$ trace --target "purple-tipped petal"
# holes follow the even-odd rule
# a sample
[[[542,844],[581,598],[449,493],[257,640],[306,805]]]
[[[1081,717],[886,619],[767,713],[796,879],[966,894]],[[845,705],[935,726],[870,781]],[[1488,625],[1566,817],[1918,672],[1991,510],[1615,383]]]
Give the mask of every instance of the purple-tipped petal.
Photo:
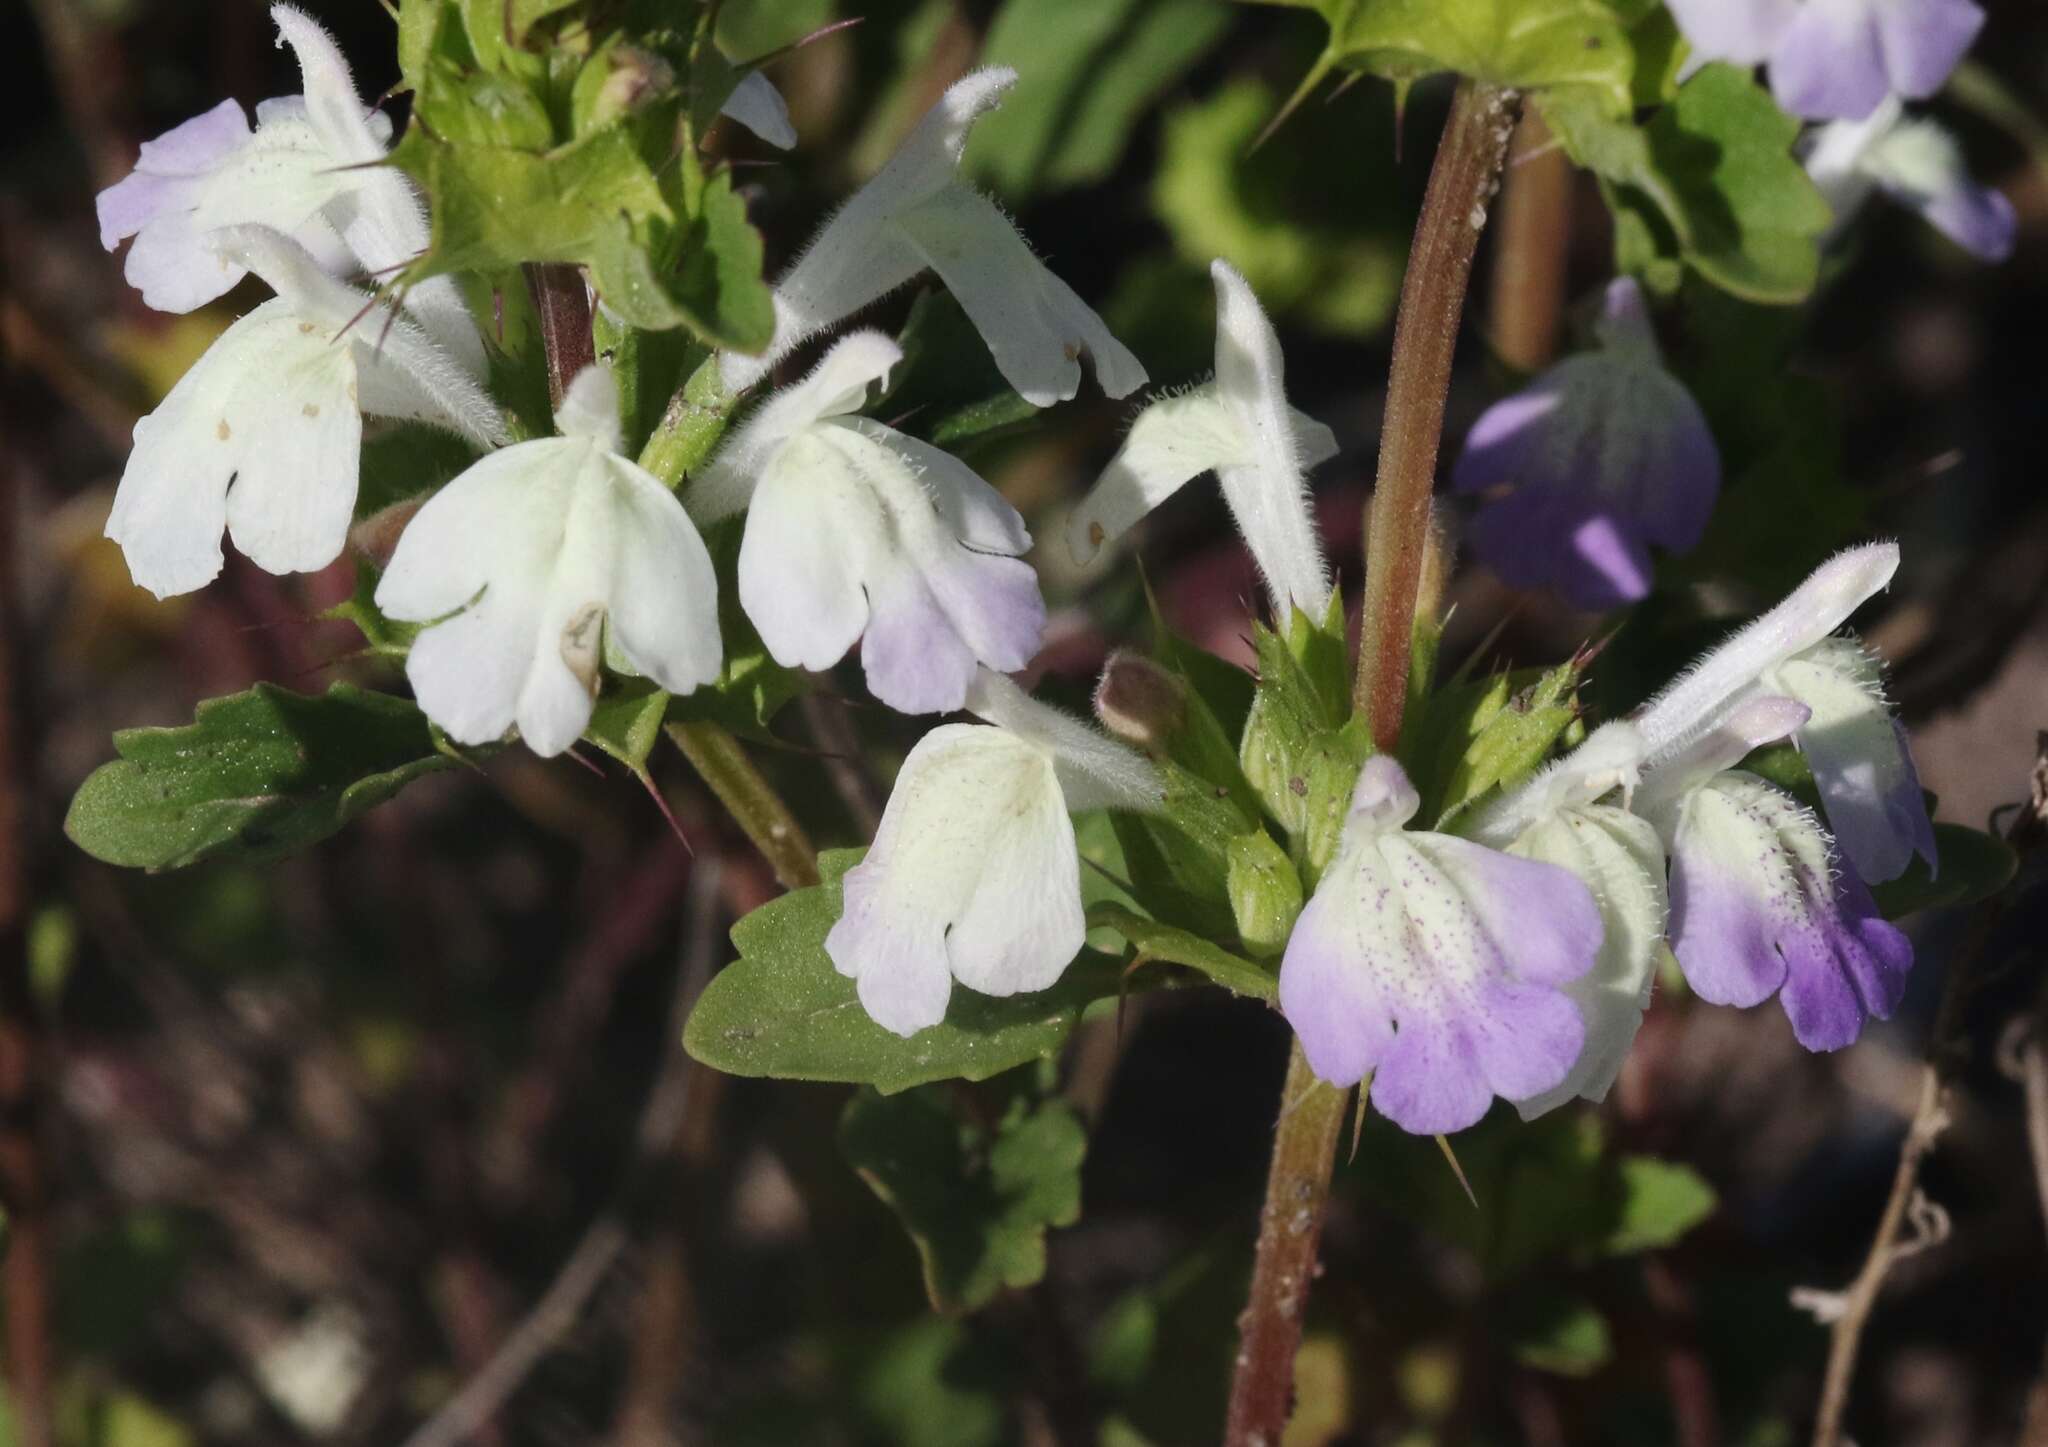
[[[869,583],[870,619],[860,648],[868,686],[875,697],[898,712],[913,714],[953,712],[962,707],[977,666],[973,652],[960,637],[921,574],[911,568],[899,566]]]
[[[1871,114],[1890,94],[1891,82],[1870,0],[1804,0],[1780,36],[1770,58],[1770,79],[1774,97],[1790,114],[1809,119],[1861,119]]]
[[[1355,945],[1343,927],[1340,907],[1320,892],[1301,913],[1289,938],[1279,984],[1280,1009],[1296,1030],[1313,1071],[1322,1079],[1338,1085],[1353,1085],[1374,1069],[1393,1037],[1393,1015],[1371,974],[1358,968]]]
[[[1887,186],[1883,188],[1919,211],[1929,224],[1980,260],[1994,264],[2008,260],[2014,248],[2017,234],[2017,216],[2012,202],[1999,190],[1968,182],[1924,198],[1908,195]]]
[[[1866,1017],[1887,1018],[1901,997],[1913,955],[1905,935],[1878,917],[1868,891],[1850,870],[1836,868],[1819,823],[1797,803],[1754,776],[1726,772],[1698,789],[1683,807],[1673,844],[1671,885],[1673,949],[1694,990],[1709,1002],[1748,1006],[1778,990],[1798,1041],[1810,1050],[1835,1050],[1854,1042]]]
[[[1397,1125],[1413,1134],[1446,1134],[1469,1128],[1484,1116],[1493,1098],[1469,1038],[1456,1025],[1423,1017],[1404,1024],[1386,1050],[1371,1083],[1372,1106]]]

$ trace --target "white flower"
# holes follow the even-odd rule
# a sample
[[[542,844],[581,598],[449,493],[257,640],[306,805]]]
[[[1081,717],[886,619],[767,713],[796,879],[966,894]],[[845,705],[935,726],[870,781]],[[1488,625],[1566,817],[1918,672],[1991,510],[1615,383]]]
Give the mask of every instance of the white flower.
[[[1763,674],[1824,640],[1845,623],[1857,608],[1889,583],[1899,564],[1899,547],[1891,543],[1873,543],[1845,550],[1824,563],[1784,600],[1721,642],[1650,701],[1634,719],[1643,741],[1646,772],[1659,767],[1716,728],[1732,708],[1743,701]]]
[[[140,420],[105,533],[123,547],[134,581],[162,597],[199,588],[220,572],[223,525],[243,553],[274,574],[315,570],[333,561],[343,550],[356,496],[362,415],[412,419],[451,429],[482,445],[503,440],[500,412],[474,379],[406,317],[368,311],[370,298],[325,274],[311,256],[284,236],[260,227],[233,227],[211,234],[237,270],[254,270],[280,294],[231,325],[149,415]]]
[[[1602,917],[1602,942],[1591,971],[1560,987],[1578,1008],[1585,1025],[1585,1043],[1570,1070],[1556,1088],[1515,1103],[1524,1120],[1534,1118],[1574,1098],[1604,1100],[1639,1029],[1654,984],[1654,967],[1668,911],[1664,853],[1655,828],[1627,808],[1627,799],[1636,782],[1642,754],[1641,737],[1630,723],[1612,723],[1595,730],[1579,748],[1479,814],[1469,831],[1480,842],[1568,870],[1588,887]],[[1598,802],[1618,791],[1624,803]]]
[[[1137,416],[1121,449],[1068,522],[1067,541],[1076,562],[1085,563],[1196,475],[1214,470],[1235,520],[1250,548],[1279,618],[1284,622],[1290,606],[1319,621],[1329,600],[1330,584],[1311,515],[1303,471],[1333,456],[1338,448],[1331,430],[1287,405],[1279,340],[1246,280],[1220,259],[1211,268],[1217,299],[1216,377],[1212,382],[1153,403]]]
[[[605,629],[630,665],[673,693],[687,693],[718,676],[723,656],[716,616],[716,580],[708,553],[679,501],[657,479],[620,454],[617,387],[608,368],[596,364],[575,377],[555,418],[560,437],[528,441],[492,453],[449,483],[408,524],[375,594],[377,606],[394,619],[433,623],[413,643],[406,670],[422,709],[459,744],[497,740],[514,722],[532,751],[548,757],[568,748],[586,728],[597,689]]]
[[[774,395],[732,436],[691,487],[688,506],[702,523],[748,508],[738,570],[741,603],[775,659],[787,667],[829,669],[860,639],[868,683],[876,698],[905,713],[947,712],[960,708],[979,663],[999,672],[1023,669],[1038,649],[1046,617],[1035,574],[1022,557],[1031,543],[1021,518],[990,486],[954,457],[869,419],[851,415],[902,358],[896,343],[876,332],[857,332],[838,341],[808,378]]]
[[[793,149],[798,140],[786,102],[774,84],[760,70],[752,70],[740,79],[721,108],[721,113],[769,144],[783,150]]]
[[[1077,851],[1069,811],[1099,808],[1154,809],[1162,802],[1162,786],[1144,757],[1099,735],[1085,724],[1029,699],[1006,678],[983,671],[969,695],[969,708],[993,725],[943,725],[923,737],[904,762],[868,856],[844,877],[844,910],[824,944],[839,973],[855,978],[862,1007],[881,1026],[905,1037],[943,1020],[954,980],[985,994],[1003,996],[1050,988],[1079,952],[1085,932]]]
[[[776,329],[772,345],[760,358],[727,353],[721,362],[725,384],[734,391],[750,386],[795,347],[931,269],[936,270],[986,341],[1002,374],[1026,401],[1041,407],[1075,396],[1080,383],[1079,354],[1091,354],[1104,392],[1118,398],[1145,384],[1145,370],[1069,287],[1046,269],[995,203],[958,177],[957,168],[969,128],[979,115],[994,107],[1017,78],[1014,70],[995,68],[972,73],[951,86],[886,164],[824,227],[775,288]]]
[[[1934,120],[1907,117],[1897,97],[1886,100],[1864,121],[1836,121],[1813,132],[1806,147],[1805,168],[1835,211],[1837,231],[1847,224],[1876,190],[1921,215],[1932,226],[1982,261],[1999,262],[2011,255],[2018,225],[2012,202],[1999,191],[1975,182],[1953,137]]]

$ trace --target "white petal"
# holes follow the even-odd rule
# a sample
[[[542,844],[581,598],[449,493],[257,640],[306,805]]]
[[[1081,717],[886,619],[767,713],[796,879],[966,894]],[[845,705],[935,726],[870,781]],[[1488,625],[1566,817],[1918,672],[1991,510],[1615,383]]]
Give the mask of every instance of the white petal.
[[[1089,724],[1029,697],[1010,678],[985,668],[978,670],[966,700],[970,712],[1046,750],[1051,755],[1068,810],[1077,812],[1100,808],[1148,811],[1163,808],[1164,790],[1155,767],[1136,751],[1104,736]]]
[[[279,46],[288,45],[295,52],[302,72],[306,117],[335,164],[344,166],[380,160],[384,153],[384,139],[372,126],[357,93],[346,62],[331,36],[296,8],[281,4],[272,6],[270,14],[279,31]]]
[[[799,436],[781,448],[753,496],[737,563],[741,604],[777,663],[821,672],[839,662],[866,629],[871,611],[864,585],[876,555],[889,546],[878,504],[865,482],[837,452],[807,436]]]
[[[863,1005],[878,1023],[907,1036],[943,1018],[947,973],[992,994],[1048,987],[1078,952],[1083,940],[1078,868],[1071,828],[1050,761],[1038,747],[996,728],[949,724],[927,734],[906,759],[868,857],[846,876],[846,912],[827,937],[826,947],[838,970],[857,979]]]
[[[891,339],[872,329],[854,332],[836,342],[807,377],[774,393],[733,432],[691,483],[686,502],[693,516],[706,523],[742,510],[777,448],[821,419],[851,413],[865,405],[871,385],[884,382],[902,358],[901,348]]]
[[[1015,227],[992,201],[965,185],[946,187],[896,219],[899,226],[942,278],[982,336],[1003,376],[1029,404],[1042,407],[1076,396],[1080,381],[1079,355],[1092,356],[1103,392],[1112,397],[1124,396],[1145,384],[1146,374],[1134,356],[1110,334],[1102,319],[1036,257]]]
[[[617,454],[620,444],[619,394],[615,377],[609,365],[602,362],[594,362],[582,369],[569,383],[553,419],[559,436],[585,439],[595,442],[601,451]]]
[[[776,87],[762,72],[755,69],[742,77],[721,108],[721,112],[772,146],[785,150],[793,148],[798,140],[786,102]]]
[[[516,719],[523,743],[541,757],[553,757],[571,746],[587,726],[597,692],[606,610],[620,548],[623,519],[615,512],[608,457],[585,442],[570,486],[571,498],[559,548],[548,571],[545,595],[535,623],[531,664],[516,706]]]
[[[1638,728],[1623,719],[1600,726],[1566,757],[1552,762],[1513,791],[1496,799],[1459,827],[1459,832],[1494,848],[1507,848],[1527,831],[1564,810],[1583,807],[1618,789],[1626,802],[1640,781],[1645,748]]]
[[[924,199],[953,182],[971,127],[980,116],[997,107],[1018,78],[1015,70],[1007,67],[992,67],[973,71],[952,84],[863,190],[883,210],[896,213]]]
[[[685,694],[716,679],[724,660],[718,623],[716,574],[706,547],[678,499],[660,481],[621,456],[604,459],[613,492],[613,505],[620,521],[615,569],[609,591],[611,624],[626,655],[635,668],[672,693]]]
[[[1331,591],[1311,512],[1291,412],[1284,397],[1284,369],[1278,339],[1245,278],[1219,260],[1211,265],[1217,298],[1216,389],[1236,417],[1252,461],[1218,469],[1224,495],[1258,565],[1276,610],[1284,618],[1290,605],[1313,619],[1321,616]]]
[[[427,623],[469,603],[465,610],[425,630],[414,643],[406,671],[422,709],[458,742],[474,744],[496,740],[514,720],[543,646],[560,667],[560,635],[541,640],[557,556],[562,551],[577,481],[594,452],[587,442],[545,438],[504,449],[482,459],[433,496],[407,526],[376,592],[376,603],[388,616]]]
[[[1190,480],[1207,471],[1247,459],[1249,443],[1235,415],[1210,384],[1153,402],[1138,415],[1118,452],[1068,520],[1067,543],[1076,563],[1091,562],[1103,545],[1118,538]]]
[[[1663,825],[1667,811],[1706,781],[1733,767],[1755,749],[1792,737],[1812,716],[1805,704],[1754,687],[1739,696],[1706,731],[1694,735],[1645,772],[1636,803],[1641,813]]]
[[[941,524],[948,533],[975,551],[1021,557],[1031,549],[1031,536],[1021,515],[998,491],[963,462],[940,449],[867,418],[849,418],[846,427],[895,452],[916,471]]]
[[[233,325],[184,376],[154,412],[140,421],[106,532],[123,547],[136,582],[163,597],[192,590],[219,573],[221,527],[232,515],[238,543],[262,566],[277,572],[311,570],[331,562],[343,548],[356,489],[359,421],[351,399],[355,371],[351,356],[281,300],[270,301]],[[229,483],[236,478],[240,500],[229,503]]]
[[[1886,586],[1897,569],[1900,551],[1894,543],[1874,543],[1848,549],[1827,561],[1782,602],[1729,637],[1651,701],[1636,717],[1652,766],[1658,766],[1718,722],[1720,713],[1766,669],[1821,641],[1843,624],[1862,603]]]
[[[1654,828],[1644,820],[1612,806],[1595,806],[1558,812],[1520,838],[1509,852],[1565,868],[1588,885],[1600,910],[1604,937],[1593,968],[1584,976],[1561,987],[1578,1007],[1587,1031],[1582,1053],[1564,1080],[1551,1091],[1515,1103],[1523,1119],[1530,1120],[1572,1099],[1604,1100],[1641,1025],[1654,981],[1654,967],[1668,909],[1663,850]]]

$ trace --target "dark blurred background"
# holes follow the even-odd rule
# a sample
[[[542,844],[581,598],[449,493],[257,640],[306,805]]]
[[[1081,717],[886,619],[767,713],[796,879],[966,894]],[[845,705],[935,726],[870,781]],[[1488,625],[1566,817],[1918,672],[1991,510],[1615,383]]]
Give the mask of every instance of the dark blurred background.
[[[1206,993],[1164,992],[1086,1026],[1062,1063],[1062,1089],[1092,1124],[1081,1223],[1053,1235],[1047,1282],[966,1321],[928,1313],[910,1243],[834,1146],[843,1089],[718,1078],[680,1056],[678,1002],[729,956],[723,930],[775,885],[676,757],[654,765],[687,847],[630,775],[507,751],[479,772],[440,773],[289,864],[130,875],[90,861],[60,834],[64,804],[122,727],[186,722],[196,701],[265,679],[308,690],[338,676],[402,690],[347,626],[317,617],[353,585],[348,563],[304,579],[273,579],[232,554],[217,585],[165,604],[136,589],[101,530],[135,422],[255,291],[183,318],[148,312],[97,242],[92,194],[128,172],[138,143],[216,102],[295,92],[298,78],[253,0],[29,0],[0,11],[0,464],[6,653],[0,656],[0,1165],[13,1187],[5,1292],[9,1379],[50,1381],[61,1442],[126,1447],[330,1441],[532,1443],[1198,1443],[1215,1440],[1286,1039],[1277,1017]],[[1306,13],[1151,0],[775,0],[728,7],[727,48],[746,59],[844,14],[865,19],[775,65],[803,143],[786,158],[727,128],[713,140],[740,165],[775,265],[978,54],[1018,62],[1026,80],[969,162],[1163,384],[1198,379],[1210,366],[1209,256],[1246,270],[1282,326],[1294,402],[1335,426],[1345,450],[1316,479],[1329,545],[1353,600],[1395,288],[1445,92],[1419,86],[1397,131],[1387,88],[1370,80],[1305,110],[1249,159],[1245,148],[1316,53],[1320,26]],[[1835,1058],[1802,1053],[1775,1007],[1737,1014],[1662,992],[1602,1121],[1609,1140],[1691,1164],[1721,1205],[1678,1249],[1600,1266],[1577,1281],[1613,1323],[1610,1350],[1562,1375],[1521,1359],[1470,1247],[1381,1187],[1441,1162],[1376,1128],[1340,1179],[1304,1369],[1315,1388],[1287,1443],[1791,1444],[1809,1429],[1827,1336],[1791,1292],[1842,1287],[1858,1268],[1889,1184],[1944,971],[1966,944],[1960,917],[1917,919],[1921,963],[1907,1009]],[[1975,265],[1903,211],[1877,210],[1827,278],[1788,369],[1817,383],[1813,423],[1842,537],[1767,522],[1678,567],[1596,669],[1595,699],[1623,709],[1686,649],[1854,536],[1898,535],[1907,562],[1874,627],[1942,817],[1979,826],[2025,791],[2048,710],[2048,504],[2042,342],[2048,326],[2048,132],[1993,113],[2048,96],[2048,9],[1996,0],[1967,88],[1936,106],[2021,213],[2020,249],[2003,267]],[[1924,1180],[1953,1230],[1898,1268],[1869,1330],[1851,1421],[1860,1442],[1928,1447],[2016,1441],[2042,1373],[2048,1257],[2021,1087],[1999,1070],[2001,1032],[2035,1008],[2046,914],[2030,878],[1987,947],[1955,1118]],[[1551,152],[1511,176],[1561,257],[1562,291],[1497,268],[1505,219],[1483,253],[1445,452],[1483,406],[1573,338],[1573,303],[1612,272],[1599,197]],[[842,679],[777,722],[786,746],[761,755],[828,845],[861,843],[913,731]],[[1141,554],[1174,622],[1211,648],[1237,654],[1254,576],[1210,487],[1193,486],[1146,526]],[[1089,396],[971,455],[1045,535],[1109,453],[1126,408]],[[1450,653],[1549,662],[1611,627],[1462,570]],[[1046,548],[1052,690],[1078,699],[1107,645],[1138,633],[1135,582],[1080,576]],[[375,0],[308,4],[338,35],[369,95],[395,80],[392,21]],[[489,1422],[434,1415],[488,1367]],[[1680,313],[1667,340],[1679,363],[1720,343]]]

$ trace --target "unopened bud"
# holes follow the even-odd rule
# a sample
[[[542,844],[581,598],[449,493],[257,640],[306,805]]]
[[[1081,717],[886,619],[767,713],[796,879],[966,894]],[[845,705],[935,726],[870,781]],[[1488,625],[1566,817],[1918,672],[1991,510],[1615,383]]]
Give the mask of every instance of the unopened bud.
[[[674,87],[675,75],[673,67],[658,55],[634,46],[621,44],[614,47],[596,63],[609,64],[610,71],[599,87],[582,129],[585,134],[600,130],[626,117]]]
[[[1148,751],[1158,751],[1181,727],[1186,717],[1186,686],[1178,676],[1147,657],[1128,650],[1117,650],[1108,657],[1094,696],[1094,710],[1102,725],[1114,736]]]
[[[388,567],[401,535],[414,516],[429,499],[423,495],[396,502],[374,513],[353,526],[349,534],[349,542],[358,554],[381,572]]]

